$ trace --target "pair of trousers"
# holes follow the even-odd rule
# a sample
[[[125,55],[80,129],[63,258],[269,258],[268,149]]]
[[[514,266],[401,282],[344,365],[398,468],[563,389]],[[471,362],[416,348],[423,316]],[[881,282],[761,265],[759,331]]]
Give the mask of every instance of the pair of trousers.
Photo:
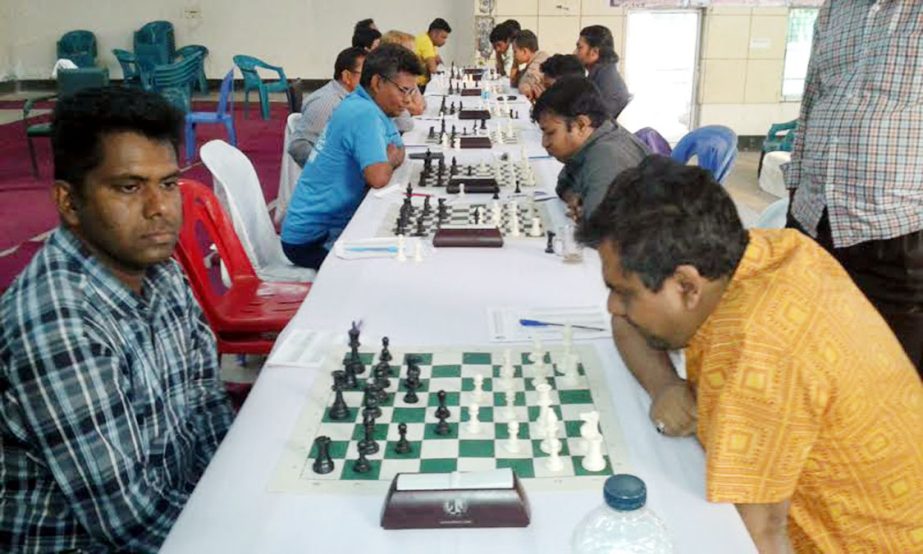
[[[887,322],[917,369],[919,375],[923,378],[923,230],[885,240],[873,240],[842,248],[834,248],[828,214],[825,210],[818,224],[816,241],[839,261],[858,287],[872,303]],[[808,234],[788,210],[786,226]]]
[[[329,252],[325,246],[326,238],[318,241],[304,244],[292,244],[282,241],[282,249],[287,258],[295,265],[312,269],[317,270],[323,262]]]

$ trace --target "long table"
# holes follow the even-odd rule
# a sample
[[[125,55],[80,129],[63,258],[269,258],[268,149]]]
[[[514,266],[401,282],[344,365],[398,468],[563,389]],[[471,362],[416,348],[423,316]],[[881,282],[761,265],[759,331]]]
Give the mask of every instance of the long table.
[[[475,551],[513,553],[568,552],[570,534],[582,516],[602,502],[602,491],[528,491],[533,514],[530,527],[518,529],[468,529],[385,531],[379,525],[383,496],[364,494],[302,494],[270,492],[267,486],[318,373],[298,367],[268,366],[263,369],[249,397],[163,546],[163,552],[280,552],[470,553]],[[510,241],[501,249],[445,249],[429,252],[422,263],[400,263],[392,259],[343,260],[331,254],[323,265],[310,294],[279,340],[286,341],[298,329],[328,330],[345,333],[352,320],[363,319],[363,334],[389,337],[394,345],[489,345],[486,309],[489,305],[525,308],[604,305],[606,296],[597,254],[588,250],[582,265],[563,264],[560,257],[544,253],[544,241]],[[607,392],[614,403],[629,452],[629,464],[648,486],[648,505],[666,521],[678,552],[746,553],[756,551],[733,505],[705,502],[704,455],[696,440],[667,438],[656,433],[648,418],[649,398],[626,369],[610,339],[591,342],[607,371]],[[375,236],[391,203],[400,201],[399,193],[381,198],[369,194],[342,235],[346,240]],[[538,188],[552,193],[560,164],[551,159],[534,159]],[[523,104],[519,123],[530,157],[544,154],[536,127],[526,120],[529,110]],[[394,175],[393,184],[409,183],[412,164],[406,163]],[[462,162],[485,154],[467,150],[456,154]],[[551,200],[556,219],[563,222],[563,208],[558,200]],[[499,148],[515,156],[520,152],[519,145]],[[430,90],[430,102],[437,101],[439,91]]]

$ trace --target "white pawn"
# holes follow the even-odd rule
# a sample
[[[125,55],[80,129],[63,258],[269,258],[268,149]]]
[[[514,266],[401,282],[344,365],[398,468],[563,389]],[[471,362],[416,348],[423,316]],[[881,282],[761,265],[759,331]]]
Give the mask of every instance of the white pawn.
[[[443,132],[442,134],[441,132],[441,145],[443,149],[448,150],[449,146],[449,138],[447,134]]]
[[[514,410],[515,400],[515,392],[511,387],[504,391],[505,399],[505,405],[502,416],[509,421],[514,420],[516,417],[515,408]]]
[[[407,258],[405,250],[405,239],[404,235],[398,235],[397,240],[397,261],[402,262],[406,262]]]
[[[511,453],[517,453],[521,451],[520,441],[518,437],[520,424],[516,419],[512,419],[507,422],[508,439],[504,444],[504,448]]]
[[[491,210],[491,214],[492,222],[495,226],[499,226],[501,222],[502,214],[498,201],[494,200]]]
[[[559,450],[552,449],[549,453],[551,455],[545,460],[545,464],[548,469],[553,472],[558,472],[564,470],[564,465],[559,454]]]
[[[456,136],[453,141],[453,149],[457,151],[461,151],[461,138],[457,136]]]
[[[422,243],[420,240],[416,240],[414,247],[414,256],[413,258],[414,262],[419,263],[423,261],[422,252]]]
[[[534,237],[539,237],[543,236],[540,219],[539,217],[532,217],[531,222],[531,227],[529,232],[529,236]]]
[[[548,407],[552,404],[552,400],[550,394],[552,388],[550,384],[546,383],[540,383],[535,386],[535,390],[538,392],[537,403],[542,408]],[[547,412],[545,415],[547,416]]]
[[[458,193],[458,198],[463,198],[465,195],[465,186],[464,182],[459,184]]]
[[[588,440],[586,454],[580,463],[586,471],[595,472],[601,471],[606,468],[606,463],[602,453],[602,446],[603,440],[600,435]]]
[[[473,397],[476,401],[483,399],[484,393],[483,386],[484,378],[483,374],[478,373],[474,376],[473,380],[474,384]]]
[[[506,144],[505,143],[504,136],[500,129],[498,128],[496,132],[496,143],[500,145]]]
[[[479,405],[476,403],[471,403],[469,406],[469,420],[466,429],[469,433],[476,434],[481,433],[481,425],[479,419]]]
[[[484,159],[481,159],[479,164],[478,169],[479,174],[483,174],[486,173],[487,169]]]

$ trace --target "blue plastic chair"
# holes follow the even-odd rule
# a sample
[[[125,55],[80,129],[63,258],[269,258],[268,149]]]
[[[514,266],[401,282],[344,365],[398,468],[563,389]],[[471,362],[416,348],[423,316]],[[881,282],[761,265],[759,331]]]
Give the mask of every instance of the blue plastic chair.
[[[151,77],[152,90],[161,94],[185,114],[191,111],[192,86],[197,82],[201,64],[201,54],[195,53],[180,61],[175,63],[158,66],[154,68]]]
[[[213,124],[224,124],[227,130],[230,144],[237,147],[237,140],[233,117],[233,83],[234,71],[232,68],[224,78],[221,85],[217,110],[213,112],[188,112],[185,117],[185,133],[186,159],[188,163],[194,159],[196,148],[196,125],[200,123]]]
[[[123,75],[123,85],[138,87],[148,91],[151,88],[150,77],[139,64],[137,58],[133,53],[120,49],[113,49],[112,51],[122,69]]]
[[[755,225],[756,228],[775,229],[780,229],[785,228],[789,202],[789,198],[782,198],[775,201],[764,209]]]
[[[133,49],[139,63],[149,74],[155,66],[169,64],[173,62],[175,51],[175,36],[172,24],[167,21],[155,21],[146,24],[133,35]]]
[[[95,36],[92,32],[85,30],[75,30],[64,34],[57,42],[57,59],[69,59],[80,68],[87,68],[95,66],[97,54],[97,44]]]
[[[643,143],[647,146],[651,153],[667,156],[671,156],[672,150],[667,140],[661,134],[651,127],[644,127],[633,134]]]
[[[713,176],[719,183],[723,183],[733,166],[738,154],[736,133],[728,127],[717,125],[711,125],[696,129],[684,136],[672,151],[671,157],[675,160],[685,164],[695,155],[698,160],[698,165],[712,172]]]
[[[188,57],[194,53],[201,53],[202,65],[198,76],[197,87],[198,91],[204,94],[208,92],[208,85],[204,67],[204,61],[209,52],[208,48],[202,45],[193,44],[184,46],[175,51],[173,62],[175,62]]]
[[[285,92],[291,105],[291,94],[288,81],[282,68],[270,65],[254,57],[245,55],[235,55],[232,60],[242,73],[244,82],[244,116],[247,117],[249,104],[249,91],[254,90],[259,92],[262,118],[267,121],[270,117],[269,92]],[[257,72],[258,67],[278,73],[279,80],[275,82],[265,83]]]
[[[762,144],[760,157],[758,167],[758,177],[761,173],[765,154],[774,151],[792,151],[794,139],[796,135],[798,124],[797,119],[792,121],[781,123],[773,123],[768,131],[766,136]]]

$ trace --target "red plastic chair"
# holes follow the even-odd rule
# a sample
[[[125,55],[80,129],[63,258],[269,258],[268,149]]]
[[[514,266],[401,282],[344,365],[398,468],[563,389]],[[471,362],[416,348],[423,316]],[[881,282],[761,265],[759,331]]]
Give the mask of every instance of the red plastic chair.
[[[184,179],[179,182],[183,201],[183,224],[175,255],[186,272],[194,292],[218,340],[219,353],[268,354],[276,337],[297,311],[310,289],[310,283],[271,283],[261,281],[257,276],[242,246],[228,217],[224,212],[213,192],[199,182]],[[213,282],[205,261],[211,254],[208,244],[214,244],[230,278],[231,286],[223,291]],[[204,237],[199,236],[200,231],[204,232]]]

